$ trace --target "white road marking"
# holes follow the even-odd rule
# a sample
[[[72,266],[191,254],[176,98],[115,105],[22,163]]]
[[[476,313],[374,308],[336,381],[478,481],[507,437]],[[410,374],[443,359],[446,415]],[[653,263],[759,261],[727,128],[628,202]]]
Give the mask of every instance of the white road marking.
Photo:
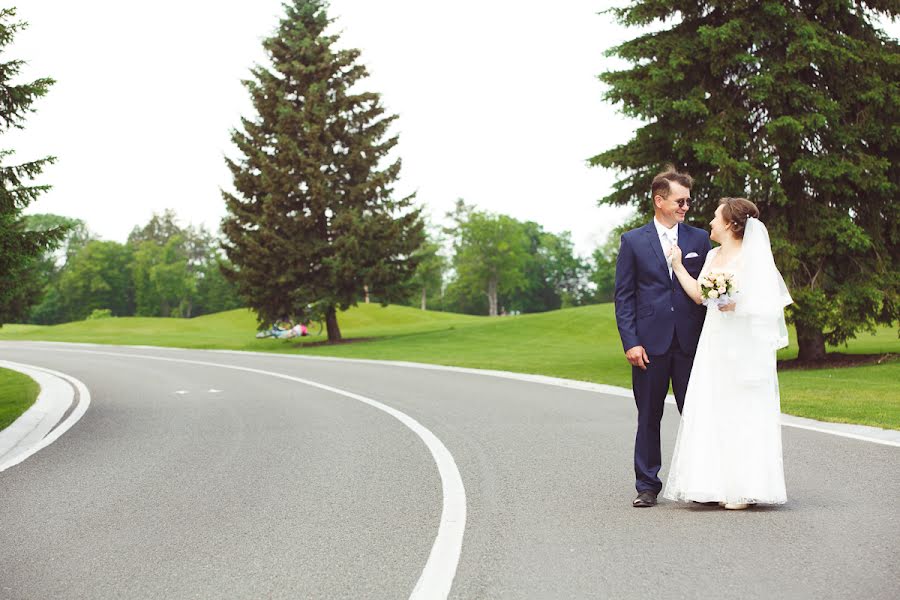
[[[369,359],[357,359],[323,356],[297,355],[271,353],[264,356],[270,358],[382,365],[421,369],[446,371],[501,378],[592,392],[633,399],[632,389],[617,386],[546,376],[495,370],[480,369],[404,361],[396,361]],[[803,419],[782,413],[782,426],[808,430],[887,446],[900,447],[900,432],[883,428],[816,421],[812,419]],[[25,345],[61,346],[95,348],[109,346],[104,344],[69,342],[20,341],[15,343]],[[192,349],[133,345],[116,345],[120,348],[157,350],[186,352]],[[210,352],[258,357],[260,352],[232,350],[204,350]],[[675,401],[673,395],[668,395],[666,402],[674,405]]]
[[[633,390],[622,387],[540,375],[422,363],[368,359],[357,359],[322,356],[275,354],[266,354],[267,357],[278,358],[382,365],[452,372],[494,377],[597,393],[633,399]],[[873,443],[895,447],[900,447],[900,432],[876,427],[816,421],[782,413],[781,426],[807,430]],[[208,350],[212,352],[241,355],[254,355],[259,354],[251,351],[223,350]],[[665,403],[676,405],[674,396],[668,395]]]
[[[203,361],[155,356],[60,348],[52,348],[56,351],[112,356],[119,358],[133,358],[166,361],[236,370],[289,380],[353,399],[389,414],[415,433],[425,444],[435,461],[441,478],[443,494],[442,512],[437,534],[424,568],[409,598],[417,600],[445,599],[449,595],[459,560],[466,521],[466,502],[465,491],[461,476],[452,455],[443,443],[429,430],[407,414],[367,397],[316,382],[280,373],[246,367]]]
[[[46,368],[25,364],[6,361],[1,362],[6,367],[16,366],[43,372],[66,381],[77,390],[79,397],[76,407],[66,418],[61,421],[45,436],[22,452],[0,465],[0,472],[18,464],[55,441],[81,419],[90,405],[90,393],[87,387],[79,380],[66,374]]]

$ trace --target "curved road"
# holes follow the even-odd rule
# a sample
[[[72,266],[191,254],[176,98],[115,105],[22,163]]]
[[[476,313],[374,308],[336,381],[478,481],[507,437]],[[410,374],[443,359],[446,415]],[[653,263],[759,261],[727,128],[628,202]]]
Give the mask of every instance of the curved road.
[[[90,390],[92,404],[82,419],[53,444],[0,475],[0,598],[409,598],[423,574],[449,503],[435,456],[417,433],[394,416],[357,398],[259,371],[306,380],[380,402],[419,423],[449,451],[465,487],[464,535],[458,564],[450,551],[436,557],[438,566],[454,565],[451,598],[847,598],[900,598],[899,448],[797,429],[783,429],[788,505],[737,512],[664,503],[652,509],[632,510],[633,485],[631,463],[635,410],[630,400],[580,390],[467,373],[275,355],[30,343],[0,343],[0,358],[53,369],[80,379]],[[668,405],[662,431],[667,465],[677,427],[677,411]]]

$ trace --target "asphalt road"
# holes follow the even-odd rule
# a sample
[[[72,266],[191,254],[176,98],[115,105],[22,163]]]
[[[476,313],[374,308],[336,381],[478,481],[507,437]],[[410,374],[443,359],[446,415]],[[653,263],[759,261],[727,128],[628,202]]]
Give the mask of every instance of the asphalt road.
[[[783,429],[788,505],[737,511],[663,503],[653,509],[633,509],[632,448],[636,414],[631,400],[591,392],[474,374],[294,357],[177,350],[0,343],[0,358],[58,370],[85,382],[92,396],[86,415],[56,442],[0,475],[0,598],[408,598],[422,575],[438,533],[444,499],[437,463],[422,438],[395,417],[351,397],[279,377],[224,366],[267,371],[313,381],[378,401],[415,419],[449,449],[465,488],[465,528],[450,598],[900,598],[899,448],[796,429]],[[669,461],[677,426],[677,410],[668,405],[663,429],[664,465]]]

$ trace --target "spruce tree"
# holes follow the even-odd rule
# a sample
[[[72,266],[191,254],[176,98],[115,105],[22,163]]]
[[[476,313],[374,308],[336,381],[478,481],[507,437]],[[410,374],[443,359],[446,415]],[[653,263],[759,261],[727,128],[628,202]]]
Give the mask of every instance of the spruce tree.
[[[22,211],[42,193],[48,189],[47,185],[30,184],[54,158],[49,157],[16,164],[7,164],[14,151],[10,149],[0,149],[0,327],[5,322],[24,318],[33,304],[40,300],[41,285],[29,276],[37,267],[45,251],[53,247],[63,239],[68,227],[62,226],[33,231],[27,229]],[[24,83],[16,81],[24,61],[20,60],[0,61],[0,135],[14,128],[21,129],[34,101],[46,94],[53,81],[47,77]],[[11,43],[16,33],[25,27],[26,23],[15,21],[16,8],[1,8],[0,13],[0,53]]]
[[[625,114],[645,121],[628,143],[606,150],[592,159],[592,164],[617,169],[623,176],[602,203],[637,206],[650,213],[649,181],[668,161],[695,176],[691,217],[704,226],[720,197],[745,195],[760,206],[761,216],[772,234],[776,257],[796,302],[788,311],[797,329],[801,359],[824,359],[826,343],[839,344],[877,323],[893,324],[899,318],[900,278],[898,270],[900,231],[898,152],[900,148],[900,53],[897,42],[873,25],[876,16],[895,18],[900,12],[898,0],[837,0],[830,2],[802,0],[635,0],[612,12],[624,26],[663,25],[609,50],[608,54],[630,62],[632,67],[600,75],[608,87],[606,99],[619,105]]]
[[[359,50],[337,48],[338,35],[325,33],[331,23],[325,1],[295,0],[285,5],[286,13],[274,34],[262,43],[270,64],[252,68],[252,78],[244,81],[257,115],[252,119],[242,118],[242,130],[232,131],[232,140],[242,155],[238,160],[225,159],[233,175],[235,194],[223,192],[229,215],[223,220],[224,246],[231,265],[226,272],[247,304],[257,312],[260,326],[285,317],[297,320],[319,316],[325,319],[330,342],[341,339],[336,312],[355,305],[364,296],[364,286],[383,302],[401,300],[408,294],[405,284],[416,270],[414,252],[425,239],[420,212],[412,207],[413,195],[395,200],[393,186],[400,173],[400,160],[389,162],[387,156],[398,140],[386,134],[396,116],[386,115],[379,94],[359,90],[368,70],[358,62]]]

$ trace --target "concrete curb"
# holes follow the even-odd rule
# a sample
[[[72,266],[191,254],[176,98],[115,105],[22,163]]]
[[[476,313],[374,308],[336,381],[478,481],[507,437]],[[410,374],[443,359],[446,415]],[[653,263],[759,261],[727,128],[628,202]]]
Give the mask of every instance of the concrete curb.
[[[54,441],[79,420],[86,410],[90,399],[87,389],[80,381],[58,372],[30,365],[8,361],[0,360],[0,367],[21,373],[35,380],[40,385],[40,392],[34,404],[15,421],[0,432],[0,472],[20,463],[30,456]]]

